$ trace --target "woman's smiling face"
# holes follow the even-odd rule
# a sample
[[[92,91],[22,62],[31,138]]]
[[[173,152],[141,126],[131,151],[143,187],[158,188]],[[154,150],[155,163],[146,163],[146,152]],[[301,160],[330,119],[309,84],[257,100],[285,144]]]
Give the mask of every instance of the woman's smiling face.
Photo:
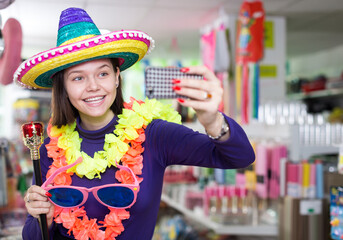
[[[110,108],[116,97],[116,88],[119,83],[119,69],[114,70],[110,59],[97,59],[70,67],[64,71],[64,84],[69,99],[71,103],[79,112],[81,121],[85,123],[107,124],[114,116],[114,114]]]

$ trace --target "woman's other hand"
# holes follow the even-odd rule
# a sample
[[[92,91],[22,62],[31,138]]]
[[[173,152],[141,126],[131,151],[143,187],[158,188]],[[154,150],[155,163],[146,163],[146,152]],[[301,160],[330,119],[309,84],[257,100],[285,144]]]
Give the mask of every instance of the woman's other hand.
[[[54,206],[48,199],[48,197],[50,193],[45,190],[42,188],[36,185],[32,185],[27,191],[25,198],[24,196],[25,204],[25,205],[29,214],[38,219],[40,214],[46,214],[49,227],[52,223],[53,218],[54,214]]]

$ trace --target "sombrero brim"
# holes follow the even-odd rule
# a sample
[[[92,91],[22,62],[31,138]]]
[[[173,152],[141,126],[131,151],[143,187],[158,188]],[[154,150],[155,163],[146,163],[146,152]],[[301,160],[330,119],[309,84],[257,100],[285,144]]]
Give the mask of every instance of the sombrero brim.
[[[86,61],[102,58],[119,58],[120,62],[120,70],[122,71],[128,68],[141,59],[154,48],[154,42],[150,36],[143,32],[134,30],[135,31],[124,30],[93,37],[66,45],[60,46],[38,54],[28,59],[21,64],[14,75],[14,80],[24,87],[31,88],[38,88],[47,89],[52,87],[52,81],[51,76],[59,71]]]

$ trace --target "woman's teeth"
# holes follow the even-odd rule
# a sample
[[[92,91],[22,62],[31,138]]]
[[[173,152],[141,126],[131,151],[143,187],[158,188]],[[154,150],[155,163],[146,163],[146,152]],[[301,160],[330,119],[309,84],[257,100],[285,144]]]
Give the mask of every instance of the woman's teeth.
[[[103,95],[102,97],[98,97],[88,98],[83,101],[87,102],[92,102],[101,101],[104,97]]]

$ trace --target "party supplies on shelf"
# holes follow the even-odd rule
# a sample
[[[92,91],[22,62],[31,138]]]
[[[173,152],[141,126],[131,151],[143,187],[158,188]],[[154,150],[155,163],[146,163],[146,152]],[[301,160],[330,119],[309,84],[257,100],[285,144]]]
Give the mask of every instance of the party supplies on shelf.
[[[301,196],[301,186],[300,186],[298,178],[299,174],[298,175],[299,169],[299,164],[293,163],[288,163],[286,168],[287,172],[287,184],[286,182],[287,188],[287,195],[293,197],[297,198]]]
[[[310,164],[308,162],[304,161],[302,164],[302,168],[303,172],[302,177],[303,175],[302,182],[302,196],[306,198],[308,197],[308,190],[310,183]]]
[[[236,186],[240,187],[244,187],[246,185],[245,170],[243,169],[237,169],[236,176]]]
[[[256,178],[255,166],[255,162],[246,168],[245,169],[246,189],[247,188],[249,190],[255,191],[256,187],[256,183],[257,179]]]
[[[223,169],[214,169],[215,181],[219,184],[225,184],[225,170]]]
[[[23,122],[30,121],[34,121],[38,120],[38,113],[39,105],[39,101],[32,99],[26,98],[28,99],[20,99],[16,100],[13,104],[14,111],[14,115],[15,121],[20,123]]]
[[[330,189],[330,218],[331,232],[330,234],[332,239],[337,240],[338,240],[343,238],[343,186],[332,186]]]
[[[287,158],[282,158],[280,161],[280,197],[284,197],[286,194],[287,189],[286,186],[286,172],[287,160],[288,162]]]
[[[276,145],[271,148],[270,163],[270,171],[269,192],[269,198],[273,199],[277,199],[280,195],[280,163],[283,158],[287,157],[287,150],[285,146],[281,145]]]
[[[321,161],[319,160],[317,160],[315,164],[316,168],[316,198],[323,198],[324,196],[324,188],[323,169],[323,165]]]
[[[338,173],[343,174],[343,144],[341,144],[339,150],[338,168],[337,166],[338,169]]]
[[[255,169],[257,177],[256,192],[258,197],[263,198],[267,198],[268,192],[268,148],[266,144],[265,144],[260,143],[256,148],[256,158]]]
[[[236,176],[237,170],[235,169],[225,169],[225,180],[226,184],[231,185],[235,185],[236,183]]]
[[[310,177],[308,190],[307,194],[308,198],[315,198],[316,196],[316,164],[312,163],[310,165]]]

